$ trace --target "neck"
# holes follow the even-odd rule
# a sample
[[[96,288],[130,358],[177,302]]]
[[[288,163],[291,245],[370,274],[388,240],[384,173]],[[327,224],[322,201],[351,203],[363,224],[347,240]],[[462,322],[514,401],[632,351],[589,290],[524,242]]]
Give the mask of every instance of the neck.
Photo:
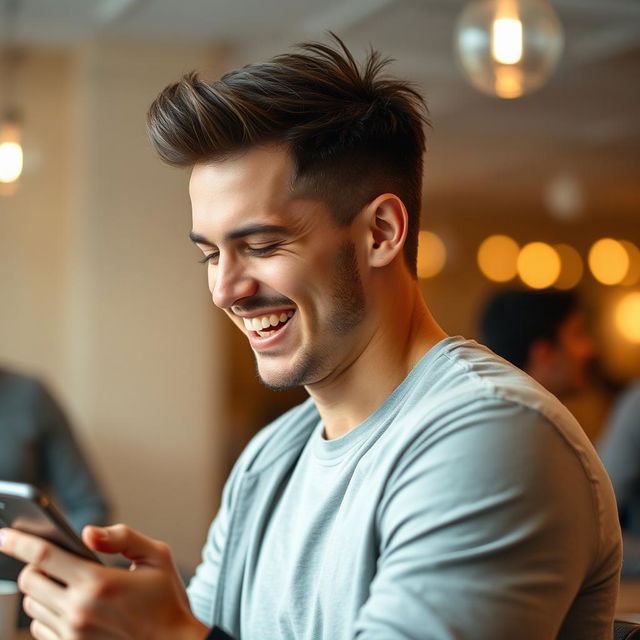
[[[393,299],[388,298],[374,310],[367,321],[368,330],[365,343],[347,366],[329,379],[307,386],[308,393],[313,397],[325,427],[325,438],[330,439],[340,437],[356,427],[375,411],[404,379],[426,352],[438,342],[447,336],[434,320],[419,292],[417,282],[408,279],[400,290],[396,287],[386,289],[394,292]]]

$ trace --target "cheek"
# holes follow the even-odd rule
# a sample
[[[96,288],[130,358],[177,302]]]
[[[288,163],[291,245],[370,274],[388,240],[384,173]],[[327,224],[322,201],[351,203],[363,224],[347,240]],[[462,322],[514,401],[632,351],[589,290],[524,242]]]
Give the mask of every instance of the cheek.
[[[276,292],[298,302],[314,295],[313,291],[316,287],[318,276],[306,261],[296,260],[288,260],[283,256],[282,258],[269,260],[260,266],[259,279],[263,287],[271,291]]]

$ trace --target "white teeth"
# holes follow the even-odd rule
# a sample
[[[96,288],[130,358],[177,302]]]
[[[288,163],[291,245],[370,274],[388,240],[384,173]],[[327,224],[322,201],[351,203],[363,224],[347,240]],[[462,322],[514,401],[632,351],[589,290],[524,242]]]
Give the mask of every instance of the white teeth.
[[[251,318],[243,318],[243,322],[246,330],[257,332],[262,337],[274,333],[270,329],[281,323],[284,323],[294,315],[293,309],[286,312],[282,312],[278,315],[274,314]]]

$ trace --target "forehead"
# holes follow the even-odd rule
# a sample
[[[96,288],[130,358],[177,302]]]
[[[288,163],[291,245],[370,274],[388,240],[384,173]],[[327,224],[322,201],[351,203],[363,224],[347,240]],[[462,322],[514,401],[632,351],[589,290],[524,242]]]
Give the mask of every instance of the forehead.
[[[283,214],[292,198],[291,184],[293,169],[293,162],[289,152],[281,148],[272,147],[253,149],[240,156],[214,163],[195,165],[191,175],[189,189],[192,205],[194,228],[204,226],[228,227],[240,223],[247,222],[249,218],[258,219],[273,216],[276,212]]]

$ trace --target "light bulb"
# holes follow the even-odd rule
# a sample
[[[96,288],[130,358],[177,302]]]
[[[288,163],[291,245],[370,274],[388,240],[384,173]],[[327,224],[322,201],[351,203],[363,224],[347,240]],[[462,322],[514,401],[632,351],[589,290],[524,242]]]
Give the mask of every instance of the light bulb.
[[[504,98],[515,98],[535,90],[543,85],[555,67],[561,55],[564,38],[561,24],[555,12],[546,0],[471,0],[458,17],[455,34],[455,49],[463,70],[473,86],[486,93]]]
[[[13,183],[20,177],[23,167],[23,154],[22,147],[20,143],[19,128],[15,122],[11,121],[5,121],[0,127],[0,183]]]
[[[499,18],[494,21],[493,25],[491,42],[493,58],[498,62],[504,64],[516,64],[521,60],[523,51],[522,34],[522,24],[520,20],[516,18]]]

